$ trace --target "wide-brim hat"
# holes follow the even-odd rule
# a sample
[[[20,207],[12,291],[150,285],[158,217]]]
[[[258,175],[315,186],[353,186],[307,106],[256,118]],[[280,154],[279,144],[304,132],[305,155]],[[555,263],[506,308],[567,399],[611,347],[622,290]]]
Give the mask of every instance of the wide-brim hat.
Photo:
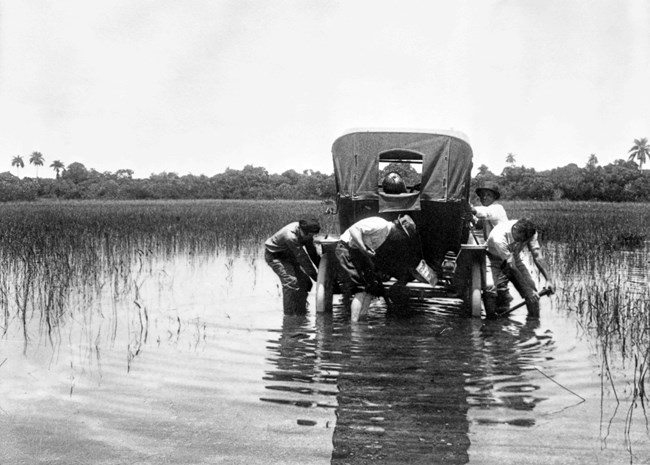
[[[410,216],[405,214],[398,217],[398,222],[402,228],[406,233],[410,237],[414,237],[417,232],[415,223]]]
[[[475,189],[476,194],[480,196],[480,192],[483,191],[489,191],[493,193],[495,197],[495,199],[499,199],[500,197],[500,193],[498,185],[493,182],[487,181]]]

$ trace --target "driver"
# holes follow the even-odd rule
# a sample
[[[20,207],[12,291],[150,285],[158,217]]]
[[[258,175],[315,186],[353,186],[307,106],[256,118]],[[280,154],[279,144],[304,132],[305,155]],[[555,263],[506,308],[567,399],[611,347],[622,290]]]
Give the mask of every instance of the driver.
[[[382,182],[382,187],[383,191],[387,194],[401,194],[407,192],[406,185],[402,177],[399,173],[395,172],[389,172],[384,178]]]

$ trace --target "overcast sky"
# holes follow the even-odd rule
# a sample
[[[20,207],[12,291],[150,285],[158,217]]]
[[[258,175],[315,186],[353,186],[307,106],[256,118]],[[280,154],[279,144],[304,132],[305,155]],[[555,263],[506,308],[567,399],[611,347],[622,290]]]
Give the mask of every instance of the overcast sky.
[[[452,129],[466,133],[473,148],[475,168],[482,164],[500,174],[508,153],[514,153],[518,163],[541,171],[574,162],[583,167],[592,152],[602,165],[625,157],[635,138],[650,137],[650,3],[646,0],[339,0],[0,0],[0,171],[10,170],[13,156],[42,152],[47,167],[40,168],[39,175],[49,175],[51,161],[80,162],[101,172],[129,168],[140,178],[162,171],[211,175],[251,164],[277,174],[289,169],[332,172],[331,145],[335,138],[350,128],[383,128]],[[33,167],[27,165],[20,175],[34,176]]]

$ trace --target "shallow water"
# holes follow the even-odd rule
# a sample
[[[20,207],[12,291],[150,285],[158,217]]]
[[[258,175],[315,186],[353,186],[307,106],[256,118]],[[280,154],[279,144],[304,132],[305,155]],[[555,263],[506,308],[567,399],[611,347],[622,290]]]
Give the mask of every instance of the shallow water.
[[[456,315],[454,302],[435,299],[414,304],[411,317],[388,317],[380,301],[375,302],[367,321],[353,325],[340,305],[329,315],[283,316],[277,278],[256,253],[233,256],[178,256],[134,269],[131,285],[119,296],[109,283],[94,297],[81,292],[71,295],[69,313],[52,332],[48,332],[37,314],[31,313],[26,342],[20,319],[10,318],[0,345],[0,464],[160,464],[261,463],[338,464],[391,463],[497,464],[510,463],[607,464],[650,463],[650,440],[641,404],[630,410],[633,371],[630,362],[608,358],[609,372],[605,368],[596,342],[568,312],[544,298],[540,321],[526,321],[523,308],[507,319],[488,322],[462,318]]]

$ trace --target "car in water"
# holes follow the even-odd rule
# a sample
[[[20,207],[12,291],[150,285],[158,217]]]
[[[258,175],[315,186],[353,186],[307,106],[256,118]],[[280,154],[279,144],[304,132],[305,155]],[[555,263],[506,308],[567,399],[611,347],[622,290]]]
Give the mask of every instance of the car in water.
[[[466,136],[459,132],[447,131],[361,129],[346,132],[335,140],[332,147],[332,154],[336,187],[336,213],[338,221],[338,231],[342,232],[359,220],[372,216],[379,216],[391,221],[406,213],[414,220],[422,248],[422,257],[428,270],[438,278],[433,282],[425,283],[415,280],[407,285],[414,300],[424,295],[455,299],[459,302],[460,311],[467,315],[481,316],[482,307],[481,291],[485,288],[486,258],[485,245],[479,243],[471,232],[471,215],[469,201],[473,152]],[[341,289],[337,284],[337,262],[332,253],[339,238],[337,234],[319,235],[315,240],[322,250],[316,293],[316,312],[331,311],[333,295]],[[406,174],[405,188],[398,193],[385,192],[381,182],[387,170],[398,167]]]

